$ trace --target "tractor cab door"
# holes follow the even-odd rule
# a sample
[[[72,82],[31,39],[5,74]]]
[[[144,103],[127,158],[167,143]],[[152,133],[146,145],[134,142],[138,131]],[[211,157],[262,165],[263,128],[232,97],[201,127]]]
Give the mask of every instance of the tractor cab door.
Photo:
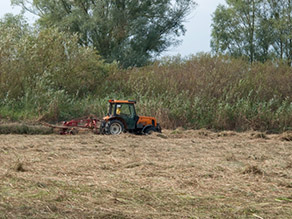
[[[122,118],[125,122],[127,126],[127,129],[135,129],[137,117],[136,114],[134,104],[121,103],[117,103],[115,108],[115,112],[116,116]]]

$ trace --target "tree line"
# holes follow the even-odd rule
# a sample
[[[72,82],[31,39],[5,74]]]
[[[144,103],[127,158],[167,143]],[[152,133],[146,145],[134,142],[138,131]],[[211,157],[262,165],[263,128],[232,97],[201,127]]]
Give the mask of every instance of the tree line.
[[[186,30],[184,24],[188,14],[195,8],[196,4],[194,0],[88,0],[73,1],[69,0],[52,1],[40,0],[36,1],[18,0],[12,0],[12,3],[38,16],[37,24],[40,29],[56,27],[61,31],[79,34],[79,44],[83,46],[93,46],[105,61],[109,63],[116,61],[123,67],[144,66],[170,47],[179,43],[178,37],[184,34]],[[292,63],[292,0],[227,0],[225,5],[220,4],[214,13],[212,21],[211,48],[213,54],[223,54],[235,57],[245,57],[251,63],[256,61],[265,62],[269,60],[279,59],[285,61],[290,67]]]
[[[251,63],[255,61],[265,62],[266,60],[280,59],[286,62],[290,67],[292,63],[292,0],[226,0],[226,5],[219,5],[213,15],[212,28],[212,37],[211,44],[212,52],[216,54],[220,53],[230,55],[234,57],[246,57]]]
[[[146,65],[154,57],[158,56],[172,45],[179,43],[177,38],[185,33],[184,21],[196,4],[193,0],[92,0],[66,0],[54,1],[40,0],[36,1],[18,0],[10,1],[15,5],[21,6],[26,11],[28,11],[40,17],[37,21],[40,28],[46,28],[57,27],[62,31],[73,33],[79,33],[80,37],[79,42],[82,46],[93,46],[108,63],[115,61],[119,62],[121,66],[125,67]]]

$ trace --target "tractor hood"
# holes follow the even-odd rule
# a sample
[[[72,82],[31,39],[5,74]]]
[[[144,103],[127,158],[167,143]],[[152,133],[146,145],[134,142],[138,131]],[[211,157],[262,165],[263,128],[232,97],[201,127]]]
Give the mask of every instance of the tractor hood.
[[[149,125],[157,126],[157,123],[155,118],[154,117],[140,116],[139,115],[139,119],[137,123],[138,124],[143,124],[144,126]]]

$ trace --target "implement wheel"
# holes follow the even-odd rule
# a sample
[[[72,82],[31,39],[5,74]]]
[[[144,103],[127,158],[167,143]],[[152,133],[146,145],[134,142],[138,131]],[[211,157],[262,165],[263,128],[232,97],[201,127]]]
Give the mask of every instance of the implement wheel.
[[[105,130],[106,134],[114,135],[118,135],[122,133],[123,131],[124,133],[124,126],[122,122],[118,120],[111,120],[113,121],[109,121],[106,125]]]

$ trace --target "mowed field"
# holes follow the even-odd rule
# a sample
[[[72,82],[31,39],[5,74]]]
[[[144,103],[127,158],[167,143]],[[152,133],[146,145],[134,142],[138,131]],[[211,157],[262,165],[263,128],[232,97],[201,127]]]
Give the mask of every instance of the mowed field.
[[[174,131],[167,130],[160,134],[154,134],[150,136],[140,136],[129,134],[124,134],[117,136],[96,135],[89,133],[83,133],[72,136],[61,136],[56,134],[46,135],[0,135],[0,218],[286,218],[292,218],[292,134],[270,135],[254,132],[237,133],[233,132],[221,132],[217,133],[205,130],[183,130],[179,129]]]

